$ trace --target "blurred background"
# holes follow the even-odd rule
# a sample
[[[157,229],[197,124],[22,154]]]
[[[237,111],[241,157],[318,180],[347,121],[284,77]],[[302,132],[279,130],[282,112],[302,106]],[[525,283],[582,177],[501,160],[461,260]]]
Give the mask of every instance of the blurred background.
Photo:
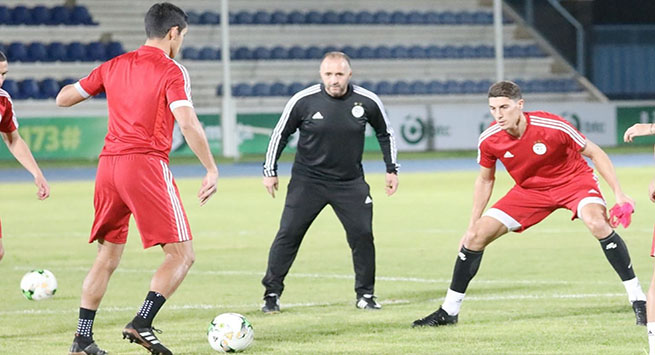
[[[233,159],[264,154],[270,134],[287,100],[299,90],[318,81],[319,60],[326,51],[341,50],[352,58],[353,82],[377,93],[384,103],[397,137],[398,151],[406,152],[475,150],[479,133],[492,121],[487,109],[486,90],[498,78],[513,80],[523,88],[527,110],[547,110],[568,119],[591,140],[605,147],[622,145],[622,132],[635,122],[655,122],[655,2],[644,0],[507,0],[503,1],[485,0],[187,0],[174,2],[188,13],[190,27],[180,56],[176,59],[190,71],[194,104],[207,133],[214,153]],[[106,100],[102,95],[71,109],[58,109],[53,100],[61,86],[75,82],[103,61],[139,47],[144,41],[143,17],[153,0],[3,0],[0,6],[0,49],[8,55],[10,68],[3,88],[12,95],[22,134],[38,160],[93,160],[98,156],[106,130]],[[171,157],[192,156],[181,135],[177,133]],[[376,139],[368,131],[366,150],[379,151]],[[0,149],[0,160],[14,160],[6,149]],[[638,143],[649,144],[655,141],[644,137]],[[287,150],[294,150],[293,140]],[[226,112],[224,125],[221,113]]]

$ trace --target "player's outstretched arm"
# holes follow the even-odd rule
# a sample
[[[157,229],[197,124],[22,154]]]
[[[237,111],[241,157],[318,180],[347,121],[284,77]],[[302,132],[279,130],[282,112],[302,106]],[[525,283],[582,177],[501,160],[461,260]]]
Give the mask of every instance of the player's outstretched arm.
[[[632,142],[634,137],[650,135],[655,135],[655,124],[651,123],[637,123],[627,129],[624,134],[624,142]]]
[[[204,205],[208,200],[217,190],[217,181],[219,174],[204,131],[192,107],[186,106],[181,106],[173,109],[173,114],[187,143],[191,149],[198,158],[207,171],[205,178],[203,180],[201,188],[198,193],[198,197],[201,205]]]
[[[41,201],[49,197],[50,191],[48,183],[33,156],[29,148],[18,132],[18,130],[14,130],[13,132],[9,133],[2,132],[1,135],[8,148],[12,154],[22,166],[32,174],[34,178],[34,181],[38,189],[37,192],[37,196]]]
[[[56,98],[56,105],[59,107],[69,107],[74,105],[86,99],[82,96],[74,86],[74,84],[68,84],[61,89]]]
[[[617,204],[629,203],[634,206],[635,204],[634,200],[628,196],[623,192],[617,177],[614,166],[606,153],[597,145],[588,139],[585,142],[585,148],[580,153],[584,156],[589,158],[593,163],[595,168],[612,189],[615,195],[615,199]]]
[[[479,174],[476,179],[474,184],[473,203],[470,221],[466,232],[460,242],[460,248],[467,237],[472,233],[474,225],[480,218],[492,194],[495,181],[495,166],[491,168],[487,168],[482,166],[480,168]]]

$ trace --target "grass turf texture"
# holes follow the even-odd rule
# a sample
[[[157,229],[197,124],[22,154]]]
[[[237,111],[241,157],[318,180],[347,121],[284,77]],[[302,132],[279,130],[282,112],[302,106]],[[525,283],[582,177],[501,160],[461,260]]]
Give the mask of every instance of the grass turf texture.
[[[634,316],[619,279],[605,259],[599,245],[580,221],[570,222],[570,213],[562,209],[525,233],[505,235],[487,249],[479,273],[470,286],[457,327],[411,329],[411,322],[437,309],[448,286],[460,238],[468,222],[475,172],[401,174],[399,192],[389,199],[383,193],[383,175],[368,175],[374,201],[374,228],[377,250],[377,294],[384,307],[381,311],[356,310],[350,253],[341,224],[327,207],[311,227],[286,282],[280,315],[264,315],[259,311],[263,289],[259,283],[265,269],[269,247],[279,223],[289,177],[282,177],[277,199],[269,198],[257,177],[219,180],[219,192],[205,207],[199,207],[195,197],[201,179],[177,180],[194,235],[196,262],[186,280],[165,305],[154,324],[165,331],[158,337],[177,354],[212,354],[206,339],[206,328],[214,316],[227,311],[244,314],[255,327],[255,342],[246,352],[250,354],[429,354],[644,354],[647,348],[646,329],[634,325]],[[81,284],[95,256],[96,246],[86,243],[92,220],[92,182],[53,182],[51,199],[41,202],[34,199],[35,187],[28,183],[0,185],[0,207],[6,255],[0,264],[0,354],[43,354],[66,353],[76,328]],[[122,263],[113,277],[96,319],[94,330],[97,343],[114,354],[146,354],[143,349],[120,338],[122,327],[134,316],[148,290],[149,279],[163,256],[158,247],[143,251],[133,220]],[[652,268],[649,253],[654,207],[647,199],[647,184],[653,172],[648,168],[624,168],[617,171],[627,193],[638,201],[631,228],[619,231],[630,249],[635,267],[645,289],[648,285]],[[56,275],[60,287],[53,299],[37,302],[24,299],[18,286],[22,275],[33,268],[47,268]],[[508,190],[512,183],[505,172],[499,172],[492,203]]]

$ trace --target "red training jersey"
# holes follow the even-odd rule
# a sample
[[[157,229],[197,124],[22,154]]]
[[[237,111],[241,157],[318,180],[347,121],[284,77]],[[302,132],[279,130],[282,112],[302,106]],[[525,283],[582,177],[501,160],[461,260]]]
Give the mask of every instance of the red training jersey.
[[[119,56],[100,65],[75,84],[76,89],[84,98],[106,92],[108,108],[108,132],[105,138],[105,143],[100,156],[133,154],[155,154],[167,161],[171,147],[174,122],[173,109],[182,106],[192,106],[189,74],[186,69],[167,55],[164,51],[158,48],[144,45],[136,50]]]
[[[8,92],[0,88],[0,132],[9,133],[13,132],[18,128],[18,124],[16,116],[13,107],[13,103],[10,96]]]
[[[520,138],[514,137],[503,130],[494,121],[480,136],[478,146],[478,163],[484,167],[491,168],[495,166],[496,160],[500,160],[517,184],[523,188],[546,189],[568,183],[580,175],[593,174],[593,171],[579,153],[586,146],[586,138],[566,120],[561,117],[547,112],[536,111],[523,113],[527,121],[526,130]]]

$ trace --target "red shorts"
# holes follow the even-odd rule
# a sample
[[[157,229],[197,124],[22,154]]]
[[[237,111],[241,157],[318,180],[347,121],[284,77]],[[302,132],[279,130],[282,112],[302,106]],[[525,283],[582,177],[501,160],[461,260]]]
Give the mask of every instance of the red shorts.
[[[130,215],[133,214],[142,240],[143,247],[147,248],[155,245],[187,241],[192,239],[187,217],[180,200],[179,192],[166,162],[155,156],[140,154],[109,156],[100,157],[97,171],[94,200],[95,217],[89,242],[99,239],[103,239],[113,243],[126,244]]]
[[[587,204],[594,203],[607,206],[599,187],[596,175],[590,174],[586,176],[578,177],[573,181],[564,185],[544,190],[526,189],[516,185],[502,198],[483,214],[497,219],[507,227],[509,231],[521,232],[538,223],[544,219],[555,210],[561,208],[566,208],[573,212],[572,219],[579,217],[582,209]]]

